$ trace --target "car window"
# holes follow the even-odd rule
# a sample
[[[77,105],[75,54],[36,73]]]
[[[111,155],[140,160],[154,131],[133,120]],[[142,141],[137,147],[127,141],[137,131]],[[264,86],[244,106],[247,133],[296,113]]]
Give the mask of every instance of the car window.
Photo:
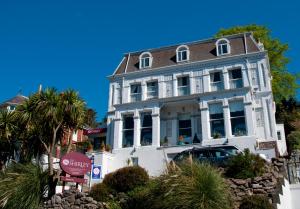
[[[194,150],[193,153],[193,158],[198,159],[208,158],[209,157],[209,153],[205,150]]]
[[[209,151],[211,155],[211,157],[218,157],[216,158],[224,157],[228,156],[228,153],[222,150],[215,150],[213,149]]]

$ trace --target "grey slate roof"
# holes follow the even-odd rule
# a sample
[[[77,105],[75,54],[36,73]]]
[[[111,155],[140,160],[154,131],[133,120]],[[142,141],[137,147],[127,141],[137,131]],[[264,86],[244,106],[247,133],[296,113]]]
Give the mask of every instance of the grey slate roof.
[[[170,46],[130,53],[126,53],[123,59],[116,70],[114,75],[118,75],[132,72],[139,71],[139,57],[141,53],[146,52],[150,52],[153,58],[152,67],[147,70],[155,70],[156,68],[165,67],[178,64],[176,61],[176,50],[178,46],[183,45],[188,45],[190,52],[190,58],[189,62],[193,62],[200,61],[209,60],[217,58],[216,50],[216,46],[215,44],[218,39],[216,38],[211,38],[211,39],[186,43]],[[231,54],[222,56],[222,57],[245,54],[254,52],[259,52],[260,50],[257,45],[257,44],[252,36],[252,33],[243,33],[241,34],[232,35],[221,37],[226,38],[230,41],[231,50]]]

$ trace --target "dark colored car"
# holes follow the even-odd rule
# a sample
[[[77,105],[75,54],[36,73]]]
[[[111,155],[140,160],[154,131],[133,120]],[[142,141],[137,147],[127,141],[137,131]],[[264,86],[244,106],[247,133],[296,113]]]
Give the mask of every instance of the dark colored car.
[[[234,156],[238,153],[238,149],[236,147],[232,146],[218,146],[214,147],[203,147],[199,148],[195,147],[192,149],[186,150],[176,155],[173,160],[175,162],[181,162],[191,156],[193,160],[197,160],[201,162],[206,162],[215,165],[220,166],[224,166],[230,157]]]

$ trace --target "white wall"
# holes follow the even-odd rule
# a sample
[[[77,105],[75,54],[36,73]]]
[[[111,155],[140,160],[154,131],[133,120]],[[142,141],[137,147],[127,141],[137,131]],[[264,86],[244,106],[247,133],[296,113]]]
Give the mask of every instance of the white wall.
[[[290,187],[291,199],[292,205],[292,209],[300,209],[300,184],[291,184]]]
[[[284,179],[284,185],[282,187],[282,194],[279,194],[280,202],[280,204],[277,204],[277,209],[297,209],[293,207],[292,206],[292,201],[291,194],[290,185],[287,179]],[[299,208],[298,206],[297,208]]]

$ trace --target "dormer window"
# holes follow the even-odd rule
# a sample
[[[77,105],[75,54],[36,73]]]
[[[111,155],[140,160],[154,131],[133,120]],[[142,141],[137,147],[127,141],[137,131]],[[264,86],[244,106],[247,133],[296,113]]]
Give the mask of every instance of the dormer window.
[[[217,56],[221,56],[223,55],[230,54],[230,44],[228,40],[226,39],[219,39],[216,43],[217,52]]]
[[[141,54],[139,59],[140,59],[139,65],[140,69],[149,68],[151,67],[152,63],[152,57],[150,53],[149,52],[145,52]]]
[[[176,50],[176,61],[179,62],[188,61],[189,59],[189,48],[187,46],[183,45],[181,46],[179,46]]]

